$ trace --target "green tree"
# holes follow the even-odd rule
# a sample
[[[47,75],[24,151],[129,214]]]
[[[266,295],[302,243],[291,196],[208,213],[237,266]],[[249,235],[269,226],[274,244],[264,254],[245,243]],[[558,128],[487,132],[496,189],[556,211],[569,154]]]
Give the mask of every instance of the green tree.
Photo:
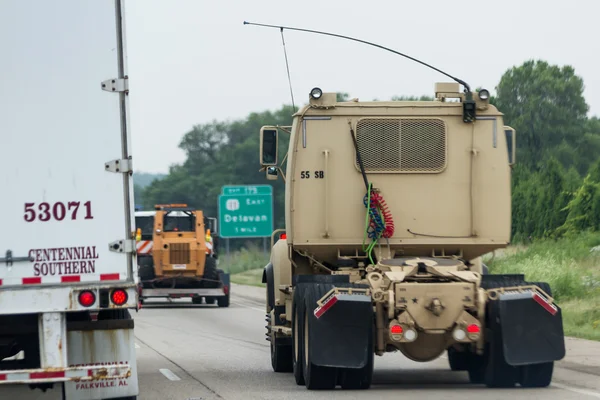
[[[537,168],[544,164],[544,156],[553,149],[562,145],[557,156],[565,162],[564,166],[568,168],[572,162],[572,153],[568,147],[577,144],[585,129],[588,108],[583,95],[584,83],[571,66],[562,66],[550,65],[544,61],[529,60],[520,66],[509,69],[502,77],[496,89],[497,95],[495,102],[498,107],[505,115],[505,121],[519,132],[517,146],[521,162],[530,167]]]

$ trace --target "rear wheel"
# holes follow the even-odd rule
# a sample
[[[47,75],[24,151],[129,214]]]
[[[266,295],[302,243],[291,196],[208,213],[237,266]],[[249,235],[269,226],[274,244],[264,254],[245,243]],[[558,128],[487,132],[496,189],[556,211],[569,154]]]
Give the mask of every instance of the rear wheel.
[[[468,350],[458,351],[455,347],[451,347],[447,349],[447,354],[450,367],[452,371],[464,371],[468,370],[470,360],[472,354],[467,351]]]
[[[292,310],[292,366],[294,378],[297,385],[305,385],[304,372],[304,365],[303,361],[304,357],[304,314],[303,291],[303,285],[297,285],[294,293]]]
[[[277,337],[275,333],[271,333],[270,338],[271,361],[272,367],[275,372],[293,372],[293,358],[292,354],[293,348],[289,341],[286,343],[283,338]]]
[[[213,288],[217,288],[220,283],[220,278],[217,266],[216,260],[214,257],[210,257],[206,256],[205,263],[203,279],[204,287]]]
[[[469,381],[474,384],[480,384],[485,383],[485,376],[487,359],[486,359],[485,355],[481,355],[470,353],[471,355],[468,364],[467,369]]]
[[[228,292],[227,294],[223,296],[217,297],[217,303],[218,307],[229,307],[230,301],[230,297]]]
[[[138,256],[138,263],[139,267],[138,274],[141,283],[154,280],[156,277],[154,267],[153,258],[150,256]]]

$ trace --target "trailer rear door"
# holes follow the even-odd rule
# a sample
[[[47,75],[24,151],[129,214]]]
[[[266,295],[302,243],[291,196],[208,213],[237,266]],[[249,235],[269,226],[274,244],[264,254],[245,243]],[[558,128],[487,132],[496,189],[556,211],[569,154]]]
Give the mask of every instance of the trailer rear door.
[[[130,250],[133,229],[132,184],[127,173],[130,141],[127,129],[127,96],[125,91],[126,63],[120,2],[110,1],[55,1],[50,2],[28,1],[1,1],[0,6],[0,46],[2,50],[0,104],[0,221],[0,289],[26,285],[67,285],[82,282],[117,281],[133,280],[132,273],[133,259]]]

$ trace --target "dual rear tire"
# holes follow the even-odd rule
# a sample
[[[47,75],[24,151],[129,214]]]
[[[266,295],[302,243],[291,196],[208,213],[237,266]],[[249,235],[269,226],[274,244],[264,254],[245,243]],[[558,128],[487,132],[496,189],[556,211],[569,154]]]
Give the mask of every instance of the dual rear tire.
[[[486,325],[489,329],[489,337],[486,341],[484,355],[478,355],[467,351],[459,352],[452,348],[448,349],[448,358],[451,370],[468,371],[470,383],[483,384],[492,388],[502,388],[513,387],[518,383],[521,387],[532,388],[548,387],[552,380],[554,362],[549,362],[515,367],[508,364],[505,360],[503,346],[504,346],[500,322],[498,318],[498,303],[493,301],[488,304]],[[509,284],[509,286],[528,285],[532,284],[536,285],[551,296],[551,287],[546,282],[530,282],[516,281]]]
[[[313,363],[311,357],[311,326],[316,322],[313,312],[316,307],[316,302],[328,292],[334,285],[321,283],[297,286],[294,294],[292,324],[292,368],[297,385],[303,385],[310,390],[333,390],[338,384],[343,389],[348,390],[367,389],[371,386],[374,363],[372,330],[369,339],[368,359],[365,366],[358,369],[317,366]]]

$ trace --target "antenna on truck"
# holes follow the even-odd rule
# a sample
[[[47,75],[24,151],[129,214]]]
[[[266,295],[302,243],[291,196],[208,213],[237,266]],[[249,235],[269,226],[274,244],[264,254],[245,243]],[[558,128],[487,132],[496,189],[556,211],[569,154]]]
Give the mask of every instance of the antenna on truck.
[[[252,25],[279,29],[283,34],[283,29],[287,29],[332,36],[355,41],[380,48],[404,57],[428,67],[450,78],[456,82],[464,86],[464,92],[468,94],[471,92],[470,86],[464,81],[447,73],[424,62],[412,57],[381,45],[359,39],[353,38],[348,36],[325,32],[306,29],[272,25],[255,23],[244,21],[244,25]]]

